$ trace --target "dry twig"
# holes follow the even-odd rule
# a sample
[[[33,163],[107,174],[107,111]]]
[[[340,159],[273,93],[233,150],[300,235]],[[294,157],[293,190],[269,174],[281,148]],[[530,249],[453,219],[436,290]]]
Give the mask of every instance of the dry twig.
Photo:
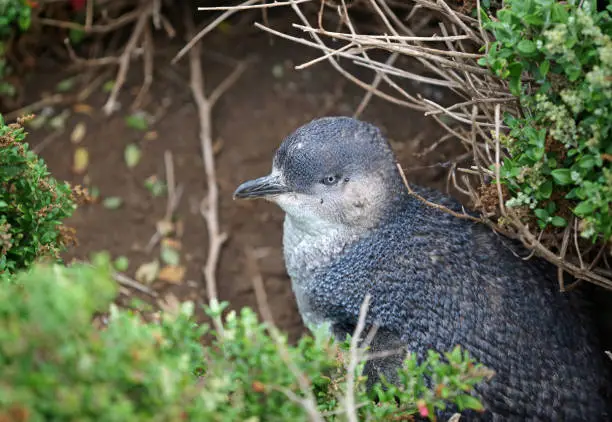
[[[122,286],[128,288],[136,290],[146,294],[153,297],[157,297],[158,296],[157,292],[129,277],[124,274],[117,272],[113,272],[112,275],[113,279]],[[75,262],[89,266],[93,265],[84,261],[76,260]]]
[[[349,422],[358,422],[355,399],[355,374],[357,366],[362,359],[362,349],[359,344],[359,341],[365,327],[365,322],[371,298],[370,294],[367,294],[361,306],[358,321],[351,340],[350,349],[350,354],[349,363],[347,369],[347,379],[346,383],[345,406]]]
[[[164,156],[164,160],[166,176],[166,184],[168,191],[165,215],[163,221],[166,222],[170,222],[180,202],[180,199],[183,193],[183,185],[176,186],[175,180],[173,156],[171,151],[166,150]],[[156,230],[145,248],[146,253],[150,253],[164,235],[157,226]]]
[[[205,167],[208,192],[207,197],[201,201],[200,211],[207,224],[208,236],[208,253],[205,266],[203,270],[209,301],[217,301],[216,270],[222,246],[228,238],[228,233],[220,231],[218,211],[218,187],[216,177],[212,136],[211,110],[214,105],[221,96],[238,78],[245,68],[243,64],[239,66],[206,98],[204,88],[204,82],[202,73],[199,44],[196,42],[190,50],[190,83],[192,92],[198,111],[200,126],[200,140],[204,166]],[[187,29],[193,34],[193,22],[190,16],[186,16]]]
[[[131,288],[147,294],[153,297],[157,297],[158,296],[157,292],[156,292],[144,285],[123,274],[115,272],[112,277],[119,283],[123,286]]]
[[[305,3],[313,0],[292,0],[290,1],[275,1],[271,3],[267,3],[265,2],[261,4],[249,5],[245,4],[236,6],[224,6],[202,7],[198,7],[198,11],[238,11],[256,9],[265,9],[275,7],[291,5],[293,3],[298,3],[296,4]]]
[[[143,5],[139,11],[139,16],[137,22],[130,38],[124,49],[124,50],[119,59],[119,68],[116,79],[111,92],[107,101],[103,107],[103,111],[108,115],[112,114],[117,107],[117,98],[120,90],[125,82],[131,57],[137,44],[145,32],[146,25],[151,17],[152,16],[153,8],[151,3],[143,3]]]
[[[258,269],[257,261],[251,250],[246,249],[247,265],[250,273],[256,296],[257,304],[263,319],[267,324],[270,335],[275,342],[282,360],[287,366],[296,378],[304,397],[300,398],[290,390],[284,389],[278,389],[283,393],[291,400],[299,404],[305,409],[309,416],[311,421],[318,422],[323,422],[324,420],[317,408],[316,400],[311,390],[309,381],[294,363],[289,354],[288,350],[277,329],[274,324],[267,300],[267,296],[260,271]]]
[[[235,13],[241,10],[240,8],[243,8],[257,3],[262,0],[247,0],[239,6],[232,7],[221,14],[207,25],[200,31],[197,34],[190,37],[190,41],[182,48],[172,60],[172,64],[176,63],[188,52],[207,34],[215,28],[222,22],[228,18]]]
[[[416,198],[430,207],[438,209],[443,211],[458,218],[470,220],[476,222],[482,222],[482,220],[470,215],[465,213],[461,214],[454,211],[442,205],[431,202],[421,196],[412,190],[408,182],[404,172],[400,164],[398,162],[397,167],[401,176],[404,184],[410,195],[414,196]]]

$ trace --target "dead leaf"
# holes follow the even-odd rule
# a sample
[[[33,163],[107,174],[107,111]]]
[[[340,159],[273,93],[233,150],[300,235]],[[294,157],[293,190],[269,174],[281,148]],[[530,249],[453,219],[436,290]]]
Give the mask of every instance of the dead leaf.
[[[171,221],[161,220],[156,223],[156,227],[157,231],[160,235],[165,237],[166,236],[171,233],[174,229],[174,225]]]
[[[73,110],[75,113],[84,114],[91,116],[93,113],[93,107],[87,104],[81,103],[73,105]]]
[[[66,109],[64,109],[61,113],[49,119],[48,122],[49,127],[55,130],[64,130],[65,128],[66,122],[68,118],[70,115],[70,110]]]
[[[218,155],[221,151],[222,150],[224,145],[224,141],[222,138],[218,138],[213,144],[212,149],[213,147],[213,153],[214,155]]]
[[[32,129],[37,130],[44,126],[47,122],[48,118],[49,117],[43,114],[40,114],[35,117],[27,122],[27,125],[32,128]]]
[[[142,283],[150,284],[157,278],[159,271],[160,265],[158,259],[150,262],[142,264],[136,271],[135,276],[136,280]]]
[[[158,179],[156,175],[151,175],[144,181],[144,185],[147,189],[154,197],[158,197],[166,193],[167,188],[164,182]]]
[[[181,250],[182,246],[181,242],[179,240],[171,238],[166,238],[162,239],[161,244],[177,250]]]
[[[70,91],[74,88],[76,81],[76,77],[71,77],[73,78],[68,78],[61,81],[56,85],[56,91],[59,92],[66,92]]]
[[[102,204],[106,209],[114,210],[119,208],[123,204],[123,200],[121,197],[111,196],[112,197],[107,197],[103,199]]]
[[[175,284],[179,284],[183,282],[184,276],[186,271],[185,267],[176,265],[169,265],[162,268],[160,272],[158,277],[160,280]]]
[[[124,154],[124,158],[126,165],[130,168],[134,168],[139,162],[141,158],[142,153],[138,145],[134,144],[129,144],[125,147]]]
[[[86,125],[82,122],[78,122],[75,126],[71,134],[71,142],[75,144],[77,144],[81,142],[85,136],[86,132]]]
[[[149,131],[145,133],[144,138],[145,141],[152,141],[158,139],[158,132],[156,131]]]
[[[166,312],[172,315],[176,315],[179,313],[181,304],[180,300],[173,294],[169,293],[161,300],[157,302],[162,311]]]
[[[171,247],[166,244],[161,244],[160,257],[163,262],[168,265],[175,266],[180,263],[180,256],[179,252],[175,249]]]
[[[80,147],[75,150],[74,154],[73,165],[73,172],[77,174],[81,174],[85,172],[88,166],[89,159],[88,150],[82,147]]]

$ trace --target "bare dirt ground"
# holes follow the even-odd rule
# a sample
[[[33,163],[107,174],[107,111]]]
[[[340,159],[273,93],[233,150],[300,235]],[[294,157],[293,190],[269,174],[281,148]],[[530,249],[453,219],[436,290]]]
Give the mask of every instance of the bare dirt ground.
[[[173,67],[169,62],[183,44],[178,41],[156,48],[155,79],[145,109],[154,115],[162,104],[168,105],[157,122],[147,130],[156,133],[154,137],[126,125],[127,108],[140,88],[142,70],[134,65],[119,99],[125,107],[107,119],[101,109],[108,94],[95,93],[88,102],[94,111],[90,114],[71,111],[64,135],[51,139],[47,130],[34,130],[29,138],[32,146],[42,148],[41,153],[56,178],[99,189],[101,197],[121,197],[124,203],[117,209],[109,209],[98,203],[79,208],[68,224],[76,228],[79,244],[67,254],[67,258],[86,259],[92,252],[106,250],[114,256],[126,256],[129,260],[128,275],[134,277],[136,268],[159,257],[159,245],[149,252],[145,248],[166,211],[167,196],[154,197],[143,184],[151,175],[165,181],[164,153],[172,152],[176,183],[185,189],[175,215],[183,229],[179,239],[181,264],[187,270],[179,282],[154,281],[150,287],[164,297],[171,295],[203,305],[206,301],[202,271],[207,251],[206,226],[198,207],[207,191],[199,141],[199,121],[190,90],[187,59]],[[314,118],[329,115],[352,115],[365,93],[347,81],[325,62],[301,71],[293,70],[294,65],[315,58],[315,51],[258,32],[246,38],[217,33],[207,38],[204,49],[240,60],[254,54],[257,59],[219,101],[213,112],[213,135],[218,152],[216,158],[220,196],[220,225],[231,236],[223,249],[218,272],[219,297],[236,309],[244,306],[257,307],[250,275],[246,268],[245,249],[257,250],[270,306],[276,323],[294,338],[303,331],[283,262],[281,241],[282,213],[272,204],[261,202],[234,202],[231,194],[241,181],[267,174],[274,152],[284,137],[300,125]],[[453,145],[426,157],[415,155],[440,137],[442,132],[434,122],[418,113],[397,107],[380,100],[373,100],[361,117],[378,125],[390,138],[410,181],[445,190],[446,170],[431,163],[443,162],[453,155]],[[29,95],[33,101],[44,91],[52,91],[57,82],[69,76],[56,64],[41,64],[28,84]],[[231,71],[231,67],[205,53],[203,63],[207,86],[214,86]],[[74,150],[83,146],[89,153],[89,166],[84,176],[72,172]],[[124,149],[130,142],[141,146],[142,158],[136,167],[129,169],[124,162]],[[78,146],[71,142],[70,133],[79,122],[86,126],[86,134]]]

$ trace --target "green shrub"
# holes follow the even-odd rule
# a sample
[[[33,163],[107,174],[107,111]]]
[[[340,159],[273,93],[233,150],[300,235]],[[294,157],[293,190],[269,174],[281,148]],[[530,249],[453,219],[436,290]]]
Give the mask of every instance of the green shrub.
[[[0,37],[4,38],[11,35],[16,25],[20,30],[26,30],[29,28],[31,19],[31,2],[27,0],[3,0],[0,4]]]
[[[54,420],[70,421],[101,420],[111,421],[146,420],[170,421],[183,419],[192,420],[204,403],[193,399],[202,393],[188,370],[201,357],[196,346],[198,333],[184,315],[176,316],[174,320],[166,319],[160,324],[143,324],[131,314],[111,308],[112,322],[107,330],[96,330],[92,324],[93,314],[107,310],[115,294],[115,285],[109,281],[107,270],[81,265],[68,269],[59,265],[47,266],[36,266],[29,272],[20,273],[13,283],[0,290],[0,412],[0,420],[11,420],[11,415],[25,415],[21,420],[35,421]]]
[[[118,309],[111,304],[116,292],[116,286],[109,276],[109,260],[104,258],[95,266],[80,264],[69,268],[56,264],[35,265],[30,271],[18,273],[13,282],[0,291],[0,420],[125,421],[158,421],[191,420],[222,421],[245,420],[309,420],[301,402],[305,397],[294,373],[286,363],[287,357],[308,382],[318,410],[326,414],[326,420],[344,419],[342,398],[346,389],[341,350],[348,346],[335,344],[321,331],[313,337],[306,336],[295,346],[288,345],[284,336],[280,336],[281,348],[251,310],[243,309],[239,315],[230,311],[224,319],[222,335],[204,325],[198,327],[192,322],[193,305],[184,302],[179,309],[165,312],[151,322],[144,322],[137,312]],[[489,373],[460,350],[447,354],[448,361],[433,353],[420,365],[413,356],[407,359],[406,368],[400,373],[405,386],[384,391],[377,386],[380,403],[375,404],[366,395],[361,377],[357,379],[356,400],[360,419],[395,420],[416,412],[432,417],[434,408],[442,407],[448,401],[456,403],[462,408],[480,408],[480,403],[469,395],[473,385],[483,380]],[[92,324],[95,316],[99,318],[110,307],[107,325]],[[217,305],[206,309],[210,316],[219,316],[225,305]],[[200,345],[204,333],[211,340],[209,347]],[[435,389],[425,386],[424,377],[429,377]]]
[[[573,214],[579,218],[581,235],[586,238],[609,240],[612,236],[612,124],[612,6],[599,13],[594,0],[559,2],[555,0],[507,0],[504,8],[497,12],[497,20],[492,20],[483,14],[485,25],[495,37],[488,54],[480,63],[488,66],[499,76],[508,80],[511,92],[519,97],[523,112],[522,116],[505,116],[505,122],[511,130],[502,140],[512,157],[505,159],[501,171],[501,180],[509,189],[512,198],[507,201],[507,206],[532,210],[541,229],[547,226],[565,227]]]
[[[26,134],[22,125],[24,120],[6,126],[0,114],[0,278],[6,278],[15,271],[28,268],[35,260],[48,257],[59,259],[59,254],[72,239],[73,233],[62,224],[63,220],[72,214],[75,207],[75,197],[69,186],[57,182],[50,174],[43,160],[30,150],[25,142]]]
[[[11,72],[5,57],[7,47],[6,42],[9,37],[17,30],[25,31],[30,27],[31,15],[31,6],[29,1],[25,0],[1,0],[0,3],[0,95],[14,95],[14,87],[3,79]]]

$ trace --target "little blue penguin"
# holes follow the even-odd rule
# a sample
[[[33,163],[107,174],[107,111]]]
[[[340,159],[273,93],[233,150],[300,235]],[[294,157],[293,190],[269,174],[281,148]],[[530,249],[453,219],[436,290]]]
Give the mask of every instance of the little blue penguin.
[[[301,316],[306,326],[315,327],[326,322],[341,341],[357,326],[361,305],[368,294],[371,298],[365,327],[377,327],[370,351],[404,349],[423,357],[429,348],[443,353],[458,345],[469,351],[473,358],[496,372],[492,379],[478,384],[475,390],[487,411],[469,414],[468,420],[497,421],[610,421],[608,359],[600,348],[589,314],[588,302],[577,292],[559,293],[552,265],[538,259],[526,261],[512,251],[522,246],[498,235],[482,224],[457,217],[423,202],[407,191],[390,145],[376,125],[348,117],[326,117],[310,121],[285,138],[275,154],[270,174],[239,185],[233,197],[247,199],[262,198],[277,204],[285,213],[283,232],[283,255]],[[364,370],[370,383],[382,376],[398,383],[397,370],[404,360],[402,355],[369,361]],[[458,202],[434,190],[413,186],[419,196],[457,211],[463,210]],[[452,408],[438,414],[440,418],[452,415]]]

